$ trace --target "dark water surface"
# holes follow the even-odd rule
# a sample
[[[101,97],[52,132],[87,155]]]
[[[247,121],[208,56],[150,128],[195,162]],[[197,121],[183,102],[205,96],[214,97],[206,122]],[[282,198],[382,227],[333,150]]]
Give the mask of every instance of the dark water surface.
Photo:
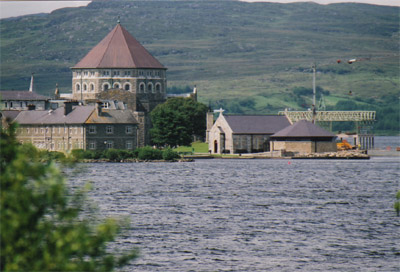
[[[399,271],[400,253],[400,218],[396,217],[393,207],[396,192],[400,189],[400,167],[399,158],[373,158],[368,160],[203,160],[187,163],[106,163],[88,164],[85,173],[72,181],[74,185],[94,181],[90,197],[99,207],[100,213],[105,216],[125,216],[131,220],[130,230],[117,242],[120,248],[138,247],[142,255],[125,271],[365,271]]]

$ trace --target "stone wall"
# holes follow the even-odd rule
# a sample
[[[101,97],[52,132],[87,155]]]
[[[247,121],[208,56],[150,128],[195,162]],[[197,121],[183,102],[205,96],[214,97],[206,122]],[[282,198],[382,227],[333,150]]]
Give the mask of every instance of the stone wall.
[[[288,152],[293,152],[301,154],[317,153],[324,152],[335,152],[337,151],[336,144],[335,142],[323,142],[301,141],[272,141],[271,144],[271,151],[275,151],[284,150]]]
[[[233,153],[233,146],[232,131],[230,128],[223,115],[220,115],[212,127],[209,133],[209,150],[214,154],[228,153]],[[222,136],[223,133],[223,138]]]

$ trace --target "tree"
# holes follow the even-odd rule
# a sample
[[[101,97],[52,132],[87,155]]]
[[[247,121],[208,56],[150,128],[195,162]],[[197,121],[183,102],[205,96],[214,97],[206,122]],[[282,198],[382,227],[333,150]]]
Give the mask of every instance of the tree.
[[[79,190],[73,194],[69,193],[59,168],[53,161],[42,162],[38,150],[32,146],[18,145],[15,136],[15,126],[11,125],[8,130],[1,129],[0,150],[1,190],[0,194],[1,256],[0,271],[110,271],[117,267],[123,266],[136,257],[137,253],[133,250],[124,255],[115,256],[107,252],[106,247],[108,242],[112,241],[122,226],[110,218],[103,223],[94,224],[80,214],[84,206],[85,195],[84,190]]]
[[[151,133],[153,143],[157,145],[167,145],[171,146],[184,145],[190,145],[193,139],[193,136],[203,136],[206,129],[206,113],[208,109],[207,106],[201,103],[197,102],[190,98],[171,98],[164,103],[157,106],[151,113],[151,118],[153,126]]]

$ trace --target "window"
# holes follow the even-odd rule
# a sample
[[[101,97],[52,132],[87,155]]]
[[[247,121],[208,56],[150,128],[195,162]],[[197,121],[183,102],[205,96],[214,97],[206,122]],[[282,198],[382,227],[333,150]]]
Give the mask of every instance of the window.
[[[110,74],[110,72],[108,71],[103,71],[103,76],[109,76]]]
[[[76,89],[75,87],[76,91],[80,91],[80,84],[78,82],[76,85]]]
[[[91,77],[94,77],[95,76],[95,72],[93,71],[90,72]]]
[[[159,83],[157,83],[155,88],[156,92],[161,92],[161,84]]]
[[[94,84],[92,82],[90,85],[90,91],[94,91]]]
[[[131,74],[131,72],[129,71],[125,71],[124,74],[126,76],[130,76]]]
[[[106,82],[103,86],[103,90],[105,91],[109,89],[110,87],[111,86],[107,83]]]
[[[8,106],[8,103],[7,102],[3,103],[5,104],[5,108],[9,107]]]
[[[96,149],[96,141],[90,141],[89,144],[89,149],[93,150]]]
[[[156,71],[155,74],[158,78],[160,75],[160,71]]]
[[[130,84],[128,83],[126,83],[124,87],[125,90],[128,91],[130,90]]]
[[[126,126],[125,129],[126,134],[132,134],[133,132],[133,126]]]
[[[115,76],[119,76],[120,75],[120,71],[114,71],[113,74]]]
[[[118,88],[116,89],[120,88],[120,84],[118,83],[114,83],[114,88]]]
[[[130,150],[133,149],[133,142],[131,141],[126,141],[126,149]]]
[[[148,71],[147,74],[147,76],[152,76],[152,71]]]
[[[13,108],[13,102],[10,102],[10,108]]]
[[[145,84],[143,83],[142,82],[139,86],[139,92],[144,92],[145,90]]]
[[[89,134],[96,134],[96,126],[89,126]]]
[[[107,109],[111,108],[110,107],[110,103],[109,102],[105,102],[102,104],[102,108]]]
[[[113,126],[106,126],[106,134],[113,134],[114,128]]]
[[[105,142],[107,150],[108,149],[110,149],[114,147],[114,145],[113,141],[109,140]]]
[[[141,70],[139,70],[138,74],[140,75],[138,76],[143,76],[144,74],[145,73]]]
[[[153,92],[153,85],[154,84],[150,83],[148,85],[148,90],[149,92]]]
[[[88,75],[88,71],[84,71],[84,76],[87,77]]]
[[[85,82],[83,85],[83,91],[87,91],[87,84]]]

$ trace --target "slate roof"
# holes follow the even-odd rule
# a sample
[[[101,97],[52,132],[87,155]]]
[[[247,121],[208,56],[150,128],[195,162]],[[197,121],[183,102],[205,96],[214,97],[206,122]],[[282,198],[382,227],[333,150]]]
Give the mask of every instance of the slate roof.
[[[1,112],[1,116],[9,120],[13,121],[18,115],[21,111],[17,110],[2,110]]]
[[[128,31],[119,24],[115,28],[81,60],[72,68],[154,68],[165,69],[165,67],[144,48]]]
[[[71,112],[67,115],[64,115],[64,107],[57,108],[56,110],[51,111],[45,110],[21,111],[19,115],[14,120],[20,124],[38,124],[36,125],[45,124],[81,124],[85,123],[96,107],[92,106],[75,106]]]
[[[41,95],[38,94],[34,92],[24,91],[0,91],[0,94],[1,100],[23,100],[30,101],[49,100],[49,97],[48,97]]]
[[[289,138],[293,137],[300,138],[312,138],[316,137],[321,138],[332,138],[337,136],[328,131],[308,121],[304,120],[300,120],[294,124],[279,131],[270,137],[273,138],[278,137]]]
[[[224,117],[227,122],[232,130],[234,134],[273,134],[286,127],[291,124],[285,116],[271,115],[260,116],[258,115],[224,115]]]
[[[136,124],[138,123],[136,119],[130,110],[103,110],[100,116],[96,112],[91,115],[87,121],[87,123],[99,123],[103,124],[108,123],[129,124]]]

